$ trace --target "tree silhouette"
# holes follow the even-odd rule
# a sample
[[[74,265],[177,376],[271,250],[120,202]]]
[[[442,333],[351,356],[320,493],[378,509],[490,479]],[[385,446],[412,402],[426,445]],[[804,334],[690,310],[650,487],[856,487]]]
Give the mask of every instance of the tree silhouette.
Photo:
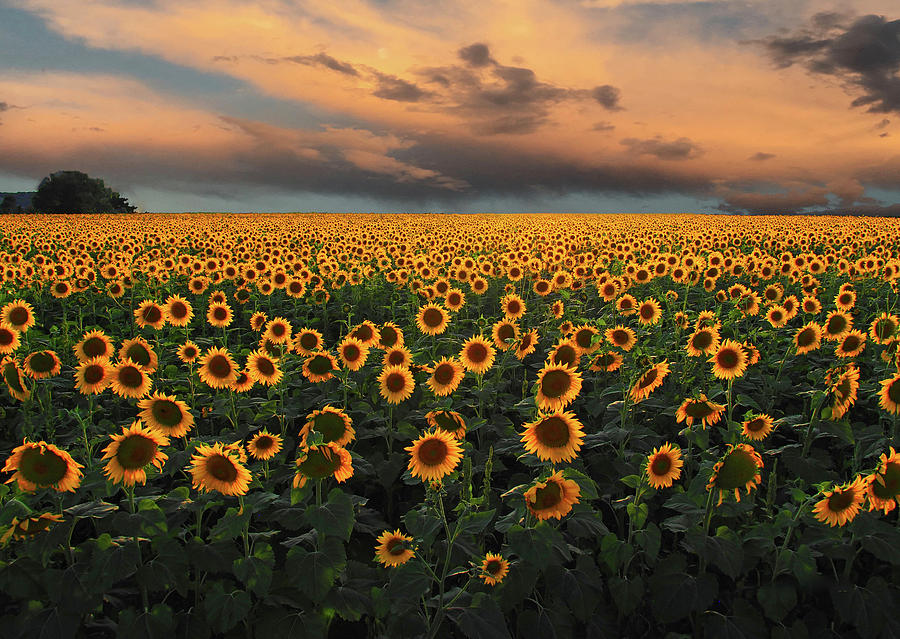
[[[78,171],[58,171],[46,177],[42,180],[32,201],[32,207],[36,212],[45,213],[127,213],[134,212],[136,208],[128,203],[128,200],[105,185],[102,179],[90,177],[86,174]]]

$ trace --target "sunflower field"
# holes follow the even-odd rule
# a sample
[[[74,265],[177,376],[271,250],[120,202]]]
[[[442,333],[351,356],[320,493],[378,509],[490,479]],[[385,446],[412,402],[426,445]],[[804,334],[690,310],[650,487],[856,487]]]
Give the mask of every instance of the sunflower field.
[[[900,307],[900,223],[886,219],[793,217],[665,216],[186,214],[126,216],[8,216],[0,218],[0,621],[4,637],[267,637],[352,638],[881,637],[900,637],[900,434]]]

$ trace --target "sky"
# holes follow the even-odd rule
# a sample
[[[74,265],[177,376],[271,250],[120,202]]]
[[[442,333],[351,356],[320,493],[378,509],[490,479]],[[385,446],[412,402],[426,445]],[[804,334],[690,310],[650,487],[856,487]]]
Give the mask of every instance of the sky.
[[[900,7],[895,0],[740,0],[677,1],[667,0],[331,0],[237,0],[0,0],[0,191],[34,190],[41,178],[57,170],[79,170],[100,178],[145,211],[604,212],[649,213],[900,212]]]

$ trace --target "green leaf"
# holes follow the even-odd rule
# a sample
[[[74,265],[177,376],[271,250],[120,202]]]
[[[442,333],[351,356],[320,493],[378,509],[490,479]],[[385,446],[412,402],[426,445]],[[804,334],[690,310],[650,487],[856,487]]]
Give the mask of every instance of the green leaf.
[[[757,589],[757,598],[766,616],[774,622],[779,623],[783,620],[785,616],[793,610],[797,603],[797,595],[794,586],[786,580],[780,580],[773,583],[766,584]]]
[[[450,616],[465,636],[471,639],[511,639],[504,616],[497,604],[487,593],[479,592],[474,595],[469,606],[451,608]]]
[[[273,575],[274,553],[270,545],[264,542],[259,542],[255,545],[253,557],[240,557],[233,562],[234,574],[242,583],[259,597],[264,598],[270,587]]]
[[[580,486],[580,500],[583,502],[598,499],[598,495],[596,483],[593,479],[584,473],[573,468],[566,468],[563,472],[564,477],[575,481]]]
[[[346,565],[346,555],[343,543],[337,537],[326,537],[319,550],[313,551],[307,551],[300,546],[295,546],[288,552],[287,559],[288,571],[303,577],[297,581],[297,586],[312,599],[317,602],[322,601],[332,587],[335,581]]]
[[[645,587],[643,579],[639,576],[629,579],[624,579],[617,576],[612,576],[608,582],[609,590],[618,609],[622,615],[629,615],[635,610],[643,598]]]
[[[480,534],[490,523],[494,516],[496,509],[492,509],[487,511],[467,514],[461,517],[458,523],[459,527],[459,534]]]
[[[215,581],[204,585],[205,592],[202,605],[204,610],[205,617],[211,628],[216,631],[222,633],[229,631],[245,618],[250,610],[252,601],[249,594],[242,590],[226,591],[221,581]]]
[[[430,546],[442,524],[441,519],[435,516],[428,510],[423,511],[416,509],[411,509],[404,515],[403,520],[407,530],[414,538],[421,539],[426,546]]]
[[[552,563],[558,564],[571,559],[571,555],[560,532],[545,521],[541,521],[533,528],[527,529],[517,524],[512,526],[507,533],[507,540],[512,550],[524,560],[535,564],[542,570]]]
[[[175,634],[175,624],[172,610],[168,605],[160,603],[154,605],[150,611],[145,612],[127,608],[121,611],[118,618],[117,637],[125,639],[154,639],[158,637],[171,636]]]
[[[321,534],[336,536],[345,541],[349,541],[355,519],[353,503],[349,495],[337,487],[329,492],[327,503],[320,507],[310,506],[307,510],[305,515],[307,522]]]

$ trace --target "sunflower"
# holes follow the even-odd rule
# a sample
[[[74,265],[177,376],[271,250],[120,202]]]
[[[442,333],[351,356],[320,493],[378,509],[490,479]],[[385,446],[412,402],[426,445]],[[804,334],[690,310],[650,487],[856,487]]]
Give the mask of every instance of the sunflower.
[[[20,332],[16,329],[10,326],[0,324],[0,354],[10,354],[17,350],[21,344],[20,336]]]
[[[459,361],[453,358],[442,358],[439,362],[435,363],[432,369],[432,375],[425,383],[437,397],[446,396],[454,392],[460,384],[465,374],[465,369]]]
[[[233,321],[233,312],[226,302],[213,302],[209,304],[206,316],[208,323],[214,327],[224,328],[230,325]]]
[[[472,337],[465,341],[460,352],[459,359],[464,367],[471,372],[478,374],[483,374],[493,366],[496,351],[493,346],[485,339],[482,336],[478,335]]]
[[[564,314],[565,310],[564,302],[561,300],[556,300],[551,304],[549,312],[552,316],[557,319],[561,318]]]
[[[633,385],[630,391],[630,396],[635,403],[642,401],[661,385],[664,379],[669,374],[670,370],[667,360],[652,366],[643,373]]]
[[[721,505],[726,493],[734,492],[735,500],[740,501],[740,489],[745,488],[748,494],[761,483],[761,475],[760,470],[763,466],[762,458],[753,448],[746,444],[729,445],[725,455],[714,465],[712,474],[707,485],[707,491],[718,490],[719,494],[717,505]]]
[[[391,404],[398,404],[411,396],[415,387],[415,383],[411,372],[407,367],[399,366],[385,366],[377,378],[380,384],[380,395]]]
[[[255,435],[247,445],[248,452],[254,458],[260,460],[269,460],[282,450],[283,443],[280,435],[268,433],[265,429]]]
[[[51,286],[50,291],[53,296],[58,299],[63,299],[69,297],[72,292],[72,287],[68,281],[62,280],[54,282]]]
[[[652,325],[658,322],[662,314],[661,307],[658,301],[652,298],[648,298],[640,303],[637,310],[638,321],[643,325]]]
[[[25,358],[23,367],[26,374],[34,379],[40,379],[52,377],[59,375],[61,368],[61,362],[54,350],[43,350],[31,353]]]
[[[301,447],[299,456],[295,463],[297,469],[293,482],[293,488],[302,488],[309,479],[319,480],[333,476],[338,483],[342,483],[354,474],[351,455],[346,449],[332,442],[312,447]]]
[[[570,367],[563,365],[546,363],[538,373],[536,403],[539,409],[543,411],[556,411],[564,408],[576,398],[582,388],[582,379],[575,367]]]
[[[282,379],[284,374],[275,361],[269,355],[264,352],[257,350],[248,355],[246,367],[250,375],[255,382],[271,386],[275,385]]]
[[[696,327],[694,332],[689,336],[687,344],[685,348],[689,356],[694,357],[698,357],[705,354],[710,355],[718,349],[720,341],[720,337],[717,324],[710,326],[702,326]]]
[[[249,391],[256,383],[254,379],[250,376],[249,372],[246,368],[237,372],[235,380],[228,388],[234,392],[243,393]]]
[[[634,314],[637,310],[637,301],[631,294],[625,294],[618,298],[616,302],[616,308],[620,315],[626,316]]]
[[[692,426],[695,419],[699,420],[704,429],[719,422],[725,411],[725,406],[711,402],[706,398],[705,394],[701,394],[699,399],[688,398],[683,401],[676,413],[677,423],[685,422],[687,426]]]
[[[815,350],[820,349],[823,332],[822,328],[817,322],[809,322],[797,331],[794,336],[794,343],[796,350],[798,356]]]
[[[17,299],[4,305],[0,313],[0,323],[14,329],[23,334],[36,323],[33,308],[30,303]]]
[[[158,356],[149,344],[142,337],[139,337],[123,341],[117,355],[119,360],[129,359],[137,365],[144,371],[149,374],[155,372],[158,367]]]
[[[869,334],[878,344],[886,344],[895,339],[900,325],[900,318],[884,311],[880,316],[873,320],[870,327]]]
[[[83,466],[74,461],[69,453],[43,441],[34,443],[23,440],[23,444],[13,449],[3,468],[3,472],[17,471],[6,483],[17,481],[20,491],[33,492],[38,488],[51,487],[58,492],[73,492],[80,486],[82,474],[80,470]]]
[[[316,330],[308,328],[302,328],[292,340],[293,349],[299,354],[307,356],[311,355],[322,349],[323,345],[323,338],[320,332]]]
[[[519,319],[526,313],[526,306],[524,300],[514,293],[509,293],[502,298],[500,302],[502,312],[507,320],[514,321]]]
[[[341,341],[337,348],[338,354],[344,367],[352,371],[356,371],[362,368],[366,361],[368,354],[368,348],[360,340],[348,336]]]
[[[123,398],[141,398],[148,394],[153,382],[140,366],[127,358],[122,360],[112,368],[110,382],[111,391]]]
[[[542,278],[536,280],[533,285],[533,290],[538,296],[544,297],[548,295],[552,290],[552,285],[550,281]]]
[[[456,438],[461,440],[465,438],[466,430],[466,424],[464,418],[458,413],[454,411],[440,410],[431,410],[425,416],[426,421],[434,429],[438,429],[451,434]]]
[[[591,362],[589,369],[596,372],[612,372],[620,368],[624,360],[622,354],[612,351],[604,351],[597,354]]]
[[[679,479],[684,462],[680,448],[669,443],[665,443],[664,445],[653,449],[647,460],[646,472],[649,484],[655,489],[668,488],[672,486],[674,481]]]
[[[555,463],[562,461],[569,462],[575,459],[583,441],[584,435],[581,422],[577,418],[574,413],[557,410],[552,413],[539,415],[535,421],[525,424],[521,439],[527,452],[535,454],[540,460]]]
[[[73,348],[75,355],[80,362],[84,362],[94,358],[101,358],[108,360],[112,357],[114,348],[110,339],[102,330],[93,330],[85,333],[82,339]]]
[[[12,539],[19,541],[32,538],[38,534],[47,530],[55,523],[59,523],[63,521],[62,515],[47,512],[39,515],[30,515],[21,520],[17,517],[13,517],[6,532],[0,538],[0,546],[4,545]]]
[[[200,355],[200,347],[192,341],[188,340],[178,348],[177,355],[180,360],[185,363],[193,363]]]
[[[137,415],[149,428],[154,429],[169,437],[181,437],[186,435],[194,425],[194,418],[186,403],[177,399],[172,395],[167,395],[157,392],[152,395],[137,402],[137,407],[142,410]]]
[[[409,536],[401,534],[400,530],[397,529],[393,532],[384,531],[377,539],[377,543],[375,547],[376,555],[376,560],[385,566],[393,567],[404,564],[410,560],[415,554],[411,546],[413,538]]]
[[[136,421],[129,427],[123,427],[121,435],[111,434],[112,442],[104,450],[103,460],[108,460],[103,472],[113,483],[122,483],[127,486],[133,486],[137,483],[146,484],[145,467],[150,463],[160,471],[168,456],[158,449],[169,444],[168,437],[152,429],[144,428],[140,421]]]
[[[198,373],[201,380],[211,388],[215,389],[228,388],[236,379],[237,367],[228,350],[221,348],[210,348],[200,359],[200,367]]]
[[[441,334],[446,330],[449,323],[449,313],[440,305],[431,303],[423,306],[419,310],[416,319],[417,326],[422,333],[429,335],[437,335]]]
[[[334,377],[334,372],[340,369],[338,362],[330,353],[320,351],[312,354],[305,359],[302,369],[302,373],[310,382],[317,383],[326,382]]]
[[[354,328],[349,334],[349,336],[359,340],[366,346],[370,348],[377,346],[380,340],[380,331],[371,321],[365,320]]]
[[[266,313],[258,311],[251,315],[250,320],[250,328],[256,332],[261,332],[263,331],[268,320]]]
[[[481,574],[478,576],[484,581],[485,585],[493,586],[502,582],[509,572],[509,561],[505,559],[502,555],[488,552],[481,564]]]
[[[504,351],[509,350],[519,338],[520,330],[516,322],[504,319],[495,323],[492,330],[492,337],[494,344],[499,350]]]
[[[399,366],[410,367],[412,364],[412,353],[404,346],[395,346],[386,350],[382,360],[383,366]]]
[[[831,419],[836,420],[843,417],[856,400],[859,387],[859,371],[853,364],[829,370],[826,375],[826,383],[830,384],[830,391],[834,400],[831,408],[832,412]]]
[[[386,322],[380,329],[380,339],[378,345],[385,350],[394,347],[403,346],[404,342],[404,336],[402,331],[398,326],[391,322]]]
[[[882,453],[878,469],[867,480],[867,494],[869,502],[869,510],[881,510],[886,514],[893,510],[900,499],[900,455],[891,446],[889,455]]]
[[[530,512],[539,520],[554,518],[560,519],[571,511],[573,505],[579,503],[580,488],[576,482],[563,478],[562,471],[557,471],[543,481],[538,481],[524,493],[524,500]]]
[[[882,387],[879,393],[879,406],[883,409],[892,414],[900,414],[900,373],[898,373],[886,380],[880,382]]]
[[[837,357],[842,358],[854,357],[858,355],[864,350],[866,343],[866,335],[857,329],[846,332],[835,349],[835,353]]]
[[[550,363],[573,367],[577,367],[581,353],[580,349],[574,343],[571,338],[561,338],[550,352],[548,359]]]
[[[843,486],[836,487],[832,490],[823,493],[823,498],[814,505],[813,511],[817,520],[824,523],[828,523],[830,527],[843,526],[854,519],[858,513],[865,497],[867,487],[863,476],[857,476],[854,480]]]
[[[825,340],[835,341],[841,338],[853,328],[853,319],[851,315],[842,311],[835,310],[827,315],[823,331]]]
[[[158,330],[164,326],[166,318],[163,308],[158,304],[151,300],[145,300],[140,303],[138,308],[134,310],[135,323],[141,328],[148,327]]]
[[[635,332],[630,328],[618,325],[613,328],[607,329],[604,335],[607,341],[613,346],[615,346],[627,352],[633,348],[637,341]]]
[[[802,301],[801,306],[804,313],[814,315],[818,314],[821,310],[822,306],[818,299],[812,296],[805,296]]]
[[[447,293],[444,300],[444,305],[450,312],[457,312],[465,305],[466,301],[464,292],[455,288],[450,288]]]
[[[287,344],[291,343],[292,327],[289,321],[282,317],[276,317],[268,322],[263,333],[263,337],[276,344]]]
[[[708,361],[713,364],[713,371],[714,376],[720,379],[732,380],[743,375],[748,366],[748,358],[741,344],[732,340],[727,340],[720,344],[716,352]]]
[[[763,440],[771,433],[774,427],[774,421],[768,414],[761,414],[742,422],[742,435],[748,439],[755,441]]]
[[[237,496],[246,494],[249,489],[249,484],[252,480],[252,476],[248,469],[243,466],[238,455],[225,447],[221,442],[210,446],[203,444],[198,445],[192,458],[189,470],[192,476],[192,486],[206,492],[216,491],[226,496]]]
[[[526,333],[522,333],[514,348],[513,353],[517,359],[522,360],[528,355],[535,351],[539,337],[536,328]]]
[[[840,311],[846,312],[851,310],[855,305],[857,297],[856,292],[852,290],[842,290],[835,296],[834,301],[836,308]]]
[[[453,472],[462,458],[462,447],[452,433],[437,429],[421,436],[412,442],[412,445],[403,449],[410,453],[410,460],[407,466],[413,477],[418,477],[423,481],[438,481]]]
[[[75,387],[82,395],[99,394],[112,382],[112,367],[106,358],[96,357],[92,359],[83,361],[75,368]]]
[[[766,316],[767,320],[773,328],[780,328],[787,324],[788,320],[788,313],[784,307],[780,305],[773,305],[768,309]]]
[[[299,433],[301,446],[306,446],[308,436],[313,430],[322,435],[323,443],[333,443],[338,446],[344,447],[354,440],[355,434],[351,418],[341,409],[328,405],[322,409],[314,411],[307,416],[307,420]]]
[[[164,314],[166,319],[172,326],[181,327],[187,326],[193,318],[193,309],[189,301],[178,295],[170,295],[167,299],[163,308]]]

